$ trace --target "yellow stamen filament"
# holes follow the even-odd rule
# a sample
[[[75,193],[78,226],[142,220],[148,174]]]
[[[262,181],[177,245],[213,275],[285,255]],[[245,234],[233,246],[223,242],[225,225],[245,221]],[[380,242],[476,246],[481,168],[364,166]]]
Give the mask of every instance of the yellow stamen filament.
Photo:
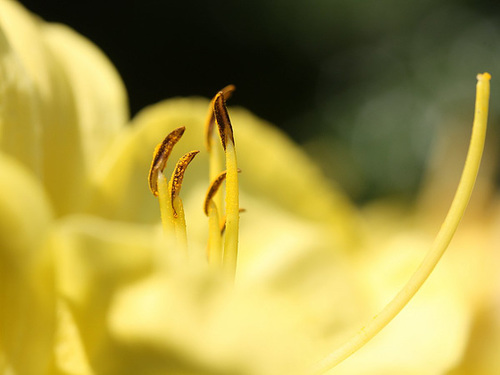
[[[209,220],[209,234],[207,250],[207,256],[209,263],[218,266],[222,263],[223,248],[222,247],[222,235],[219,229],[219,223],[220,219],[218,210],[216,205],[213,200],[209,200],[207,209]]]
[[[430,250],[416,271],[402,289],[391,302],[349,341],[318,363],[313,370],[314,374],[323,374],[331,369],[362,347],[392,321],[413,297],[431,273],[446,250],[457,228],[469,201],[478,172],[484,146],[487,123],[491,74],[485,73],[477,76],[478,81],[476,91],[475,114],[470,144],[465,164],[460,181],[451,206]]]
[[[224,234],[226,227],[226,218],[224,218],[221,226],[220,227],[220,231],[221,235]],[[240,208],[239,211],[240,214],[247,211],[245,210],[247,209],[242,208]]]
[[[224,243],[223,264],[230,274],[234,277],[236,266],[238,250],[239,214],[239,196],[237,159],[232,128],[225,102],[223,93],[219,92],[216,96],[213,102],[213,106],[216,123],[218,127],[222,145],[225,152],[226,166],[226,227]]]
[[[171,202],[167,180],[163,173],[159,173],[157,177],[158,196],[160,208],[161,217],[162,225],[165,237],[170,238],[175,231],[175,226],[174,222],[173,209]]]
[[[185,127],[179,127],[168,134],[162,142],[156,146],[153,154],[153,158],[148,177],[149,186],[154,196],[158,196],[158,178],[159,174],[163,171],[165,167],[169,156],[174,146],[180,139],[185,131]]]
[[[184,174],[187,167],[198,151],[192,151],[179,159],[173,172],[170,180],[167,185],[163,172],[158,177],[159,201],[163,228],[165,236],[170,243],[175,243],[177,247],[181,253],[187,253],[187,235],[184,211],[182,201],[179,196],[180,191]]]
[[[179,196],[175,196],[173,201],[171,201],[174,214],[173,220],[175,233],[177,244],[178,249],[182,252],[187,253],[187,230],[184,211],[182,201]],[[171,184],[168,185],[171,187]]]
[[[187,167],[194,157],[200,151],[193,151],[184,155],[177,163],[169,182],[168,183],[163,173],[168,159],[174,146],[180,139],[185,131],[185,127],[179,127],[168,134],[162,142],[155,149],[151,166],[148,177],[149,186],[154,196],[158,197],[159,201],[162,225],[165,237],[170,241],[175,236],[177,245],[181,252],[187,252],[187,237],[185,220],[183,206],[179,195],[185,171]]]
[[[224,171],[215,178],[210,185],[207,191],[204,206],[204,212],[209,218],[209,234],[207,252],[209,263],[219,265],[222,261],[222,237],[219,228],[219,211],[213,199],[218,190],[226,177],[226,171]]]

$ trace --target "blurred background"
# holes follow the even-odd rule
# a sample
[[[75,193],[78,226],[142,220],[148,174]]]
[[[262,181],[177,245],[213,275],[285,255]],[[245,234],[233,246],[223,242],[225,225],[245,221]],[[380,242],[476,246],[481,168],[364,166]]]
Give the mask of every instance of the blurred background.
[[[499,112],[497,103],[500,90],[500,11],[495,0],[315,0],[189,1],[145,0],[128,2],[106,1],[20,0],[26,7],[49,21],[66,23],[93,41],[110,57],[122,76],[128,89],[132,115],[144,107],[169,97],[199,95],[210,97],[220,88],[233,82],[238,88],[230,104],[244,106],[259,116],[279,126],[306,149],[341,186],[359,203],[375,197],[392,196],[411,198],[422,183],[430,160],[439,149],[442,166],[446,164],[447,155],[453,155],[455,144],[466,144],[472,122],[475,75],[486,70],[493,75],[490,132],[487,149],[492,161],[499,144],[495,128]],[[498,171],[493,168],[489,172],[498,180]],[[463,163],[464,154],[459,154],[458,163]]]

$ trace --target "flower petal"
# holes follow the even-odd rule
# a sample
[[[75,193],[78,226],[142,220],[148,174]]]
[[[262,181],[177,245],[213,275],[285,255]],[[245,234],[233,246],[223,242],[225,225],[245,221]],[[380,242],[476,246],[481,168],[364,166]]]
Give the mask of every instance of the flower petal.
[[[116,359],[110,353],[110,340],[107,327],[107,318],[109,307],[114,295],[126,285],[139,279],[149,273],[156,267],[160,267],[162,255],[158,250],[158,230],[154,227],[111,222],[95,217],[74,215],[59,221],[52,233],[49,243],[56,260],[57,273],[56,284],[62,300],[62,313],[69,324],[61,328],[62,337],[70,336],[70,359],[83,363],[88,360],[92,368],[101,369],[111,365]],[[64,349],[64,338],[57,344]],[[64,368],[66,363],[59,363]],[[81,344],[77,343],[81,338]],[[61,360],[67,357],[61,356]]]
[[[18,162],[0,153],[0,229],[0,358],[0,369],[2,373],[11,371],[21,374],[43,374],[47,372],[50,364],[54,325],[54,290],[50,254],[44,246],[52,216],[51,210],[44,192],[38,182],[31,173]]]
[[[32,15],[16,2],[3,0],[0,3],[0,77],[2,83],[0,87],[0,127],[1,131],[0,148],[18,159],[35,172],[43,182],[53,202],[57,213],[73,212],[84,203],[83,195],[88,187],[86,183],[88,173],[93,169],[103,151],[127,119],[125,90],[114,68],[96,47],[85,39],[66,27],[47,24]]]
[[[132,373],[153,374],[158,373],[181,374],[254,374],[299,373],[299,367],[303,368],[305,359],[301,351],[304,338],[297,330],[297,320],[300,315],[291,305],[287,305],[278,299],[249,290],[232,292],[230,287],[208,270],[188,270],[178,267],[169,275],[155,275],[124,290],[118,297],[111,311],[111,329],[117,340],[123,343],[122,363],[117,363],[117,374],[128,370]]]
[[[481,248],[480,241],[475,241],[475,246],[463,237],[468,228],[462,228],[448,252],[426,283],[409,304],[387,327],[355,354],[336,367],[336,373],[341,374],[377,373],[390,374],[437,374],[446,373],[458,363],[463,355],[469,338],[472,323],[480,298],[476,295],[481,284],[480,269],[481,260],[476,248]],[[364,293],[367,306],[359,326],[377,312],[395,295],[422,260],[425,250],[431,246],[433,233],[427,229],[427,222],[417,226],[414,216],[407,216],[407,209],[385,202],[378,202],[366,208],[364,214],[367,231],[365,245],[357,254],[358,262],[357,269],[358,283],[366,288]],[[464,264],[468,264],[467,273],[463,271]]]

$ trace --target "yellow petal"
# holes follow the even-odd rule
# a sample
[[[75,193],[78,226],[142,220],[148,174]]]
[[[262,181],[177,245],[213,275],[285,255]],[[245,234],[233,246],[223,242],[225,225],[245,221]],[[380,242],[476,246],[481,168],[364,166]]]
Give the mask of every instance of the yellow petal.
[[[49,254],[44,246],[52,216],[48,201],[37,180],[21,165],[15,160],[0,154],[0,227],[0,358],[0,371],[24,374],[45,374],[50,364],[54,324],[54,286]]]
[[[459,364],[467,346],[473,323],[482,299],[481,289],[488,283],[486,273],[484,248],[486,235],[477,230],[481,225],[476,224],[476,228],[461,227],[448,252],[422,289],[402,312],[378,335],[355,354],[336,367],[332,373],[345,374],[371,373],[390,374],[415,374],[446,373]],[[420,224],[413,215],[408,215],[409,208],[386,202],[379,202],[369,206],[364,212],[366,234],[364,247],[354,256],[357,261],[356,274],[359,280],[357,284],[365,288],[365,316],[358,325],[358,329],[398,291],[421,261],[422,255],[430,245],[435,229],[429,229],[426,223]],[[430,218],[436,213],[430,212]]]
[[[474,294],[474,299],[478,304],[477,312],[474,316],[472,328],[465,353],[450,375],[465,375],[469,374],[482,375],[492,375],[500,373],[500,363],[498,359],[498,351],[500,347],[500,275],[498,271],[500,267],[500,254],[498,250],[500,246],[500,201],[498,195],[491,200],[488,209],[491,213],[490,220],[484,220],[488,216],[483,214],[483,220],[476,220],[468,225],[466,233],[458,238],[460,244],[467,252],[473,255],[461,262],[461,265],[467,264],[468,287]]]
[[[437,374],[444,373],[452,367],[461,357],[467,341],[474,309],[457,279],[457,268],[444,261],[436,270],[428,282],[404,310],[380,334],[367,344],[352,358],[346,360],[336,368],[339,374],[354,374],[367,372],[388,374]],[[388,237],[384,242],[375,242],[360,260],[362,264],[358,271],[366,290],[367,302],[369,302],[368,314],[378,311],[397,291],[420,262],[422,255],[422,249],[426,249],[430,246],[432,237],[427,237],[420,231],[413,233],[409,229]]]
[[[37,174],[44,183],[58,213],[75,212],[84,202],[87,176],[98,161],[103,151],[127,119],[127,103],[124,87],[114,68],[99,50],[88,41],[66,27],[47,24],[30,14],[16,2],[1,0],[0,5],[0,76],[2,82],[0,97],[2,104],[0,111],[0,147],[20,160]]]
[[[77,325],[75,315],[68,305],[66,301],[62,299],[58,299],[57,304],[57,324],[55,336],[54,351],[54,365],[60,375],[89,375],[93,373],[87,357],[87,354],[83,345],[80,332]]]
[[[117,363],[117,374],[129,370],[146,374],[166,373],[177,374],[240,373],[261,375],[281,373],[291,374],[300,373],[299,369],[305,365],[301,349],[304,337],[297,333],[296,325],[301,313],[295,314],[292,305],[287,305],[268,296],[239,290],[235,293],[207,270],[188,270],[177,268],[168,275],[155,275],[124,290],[118,297],[111,311],[111,328],[114,335],[128,351],[126,356],[121,355],[122,363]]]
[[[82,363],[87,359],[93,368],[98,369],[118,360],[109,353],[111,340],[108,335],[107,318],[109,306],[116,293],[126,285],[137,280],[151,272],[156,267],[161,267],[163,255],[157,249],[156,233],[161,233],[154,227],[111,222],[95,217],[74,215],[60,221],[53,231],[49,243],[55,257],[57,270],[56,285],[66,307],[62,312],[69,322],[74,321],[77,327],[61,327],[63,338],[68,335],[75,346],[69,346],[70,358],[75,359]],[[64,353],[64,339],[60,339],[58,345]],[[78,349],[78,338],[81,338],[82,348]]]

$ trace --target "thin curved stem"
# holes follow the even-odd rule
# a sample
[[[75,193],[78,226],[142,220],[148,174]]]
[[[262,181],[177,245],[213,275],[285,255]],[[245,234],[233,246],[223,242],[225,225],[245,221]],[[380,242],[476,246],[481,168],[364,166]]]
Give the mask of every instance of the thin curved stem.
[[[478,82],[476,92],[475,114],[470,144],[465,164],[460,181],[451,206],[430,250],[416,271],[398,294],[383,309],[380,313],[374,316],[372,320],[345,344],[318,363],[313,370],[315,374],[322,374],[330,370],[359,349],[383,329],[386,325],[392,321],[413,297],[429,276],[446,250],[457,228],[467,206],[477,177],[484,146],[487,124],[490,85],[489,83],[491,76],[487,73],[477,75]]]

